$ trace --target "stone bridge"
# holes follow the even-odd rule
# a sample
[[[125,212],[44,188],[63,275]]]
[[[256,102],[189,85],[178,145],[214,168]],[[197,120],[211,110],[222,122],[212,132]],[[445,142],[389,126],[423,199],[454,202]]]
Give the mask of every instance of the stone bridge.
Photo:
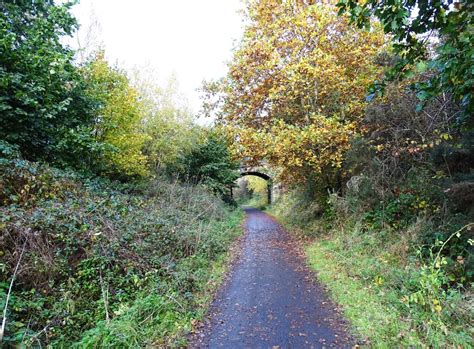
[[[248,176],[256,176],[263,179],[267,181],[267,195],[268,203],[270,204],[275,196],[274,193],[279,188],[274,188],[274,184],[272,178],[267,174],[266,174],[264,170],[263,172],[261,167],[246,167],[242,166],[239,170],[240,174],[241,177]]]

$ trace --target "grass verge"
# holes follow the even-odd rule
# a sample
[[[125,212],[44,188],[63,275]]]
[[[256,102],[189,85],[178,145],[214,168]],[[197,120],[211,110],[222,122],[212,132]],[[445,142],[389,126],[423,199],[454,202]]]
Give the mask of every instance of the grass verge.
[[[284,215],[273,208],[272,211],[289,230],[301,235],[312,236],[306,247],[308,263],[317,274],[318,280],[326,286],[332,299],[343,308],[344,314],[352,326],[354,334],[368,347],[383,348],[401,347],[440,348],[472,348],[473,324],[472,294],[448,288],[440,281],[443,277],[439,269],[429,267],[431,260],[422,259],[408,249],[417,233],[418,226],[427,223],[420,221],[414,224],[402,234],[392,231],[365,231],[355,222],[348,221],[322,233],[313,234],[315,230],[323,231],[324,227],[316,228],[317,220],[311,222],[303,228],[290,217]]]
[[[393,347],[401,344],[406,345],[420,342],[415,334],[409,332],[409,326],[404,322],[400,320],[400,316],[394,308],[384,303],[381,295],[377,295],[372,288],[346,272],[346,264],[340,262],[341,256],[332,250],[333,244],[329,241],[322,241],[311,244],[306,250],[310,266],[317,272],[318,279],[328,287],[334,300],[343,307],[345,315],[356,332],[365,344],[377,347]],[[409,340],[403,340],[401,333],[408,333],[410,336]]]

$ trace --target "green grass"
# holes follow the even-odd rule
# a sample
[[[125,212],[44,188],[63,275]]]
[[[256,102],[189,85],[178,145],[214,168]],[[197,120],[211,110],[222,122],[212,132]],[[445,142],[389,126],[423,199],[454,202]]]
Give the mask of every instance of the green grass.
[[[368,340],[367,344],[375,347],[386,348],[402,345],[420,345],[417,335],[409,332],[409,325],[404,322],[396,309],[384,302],[384,296],[375,288],[368,286],[366,282],[359,281],[356,276],[351,277],[346,269],[349,263],[341,263],[341,256],[333,250],[333,243],[326,241],[312,243],[307,249],[307,253],[309,264],[317,273],[319,280],[328,287],[334,300],[343,307],[344,313],[356,332],[362,340]]]
[[[353,333],[369,347],[382,348],[404,347],[437,348],[472,348],[473,326],[473,316],[472,299],[468,292],[462,293],[456,288],[450,288],[442,269],[430,268],[432,259],[422,259],[416,255],[416,239],[420,229],[425,228],[427,223],[423,220],[415,222],[403,231],[389,230],[363,230],[357,221],[344,220],[344,216],[332,227],[322,220],[315,219],[302,221],[280,206],[270,209],[290,231],[311,238],[306,248],[308,263],[316,273],[319,281],[324,284],[333,300],[342,307],[345,316],[352,326]],[[440,311],[435,310],[437,305],[441,306]]]
[[[471,348],[473,331],[472,322],[472,306],[469,306],[469,294],[463,294],[454,288],[450,289],[440,282],[441,275],[435,270],[425,268],[426,264],[415,259],[405,261],[402,253],[405,243],[400,237],[386,234],[379,237],[375,234],[363,233],[355,227],[339,233],[333,231],[323,238],[319,238],[306,248],[309,264],[317,273],[319,280],[326,285],[335,301],[343,307],[345,315],[353,327],[356,334],[362,339],[368,339],[370,346],[380,348],[401,347],[432,347],[437,348],[454,347]],[[438,301],[442,308],[439,312],[434,309]],[[410,303],[407,299],[416,299]]]

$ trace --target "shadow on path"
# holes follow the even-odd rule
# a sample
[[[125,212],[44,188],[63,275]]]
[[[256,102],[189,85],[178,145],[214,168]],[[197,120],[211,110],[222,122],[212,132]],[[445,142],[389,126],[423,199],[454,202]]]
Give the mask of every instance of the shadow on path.
[[[338,313],[335,305],[328,299],[323,290],[315,281],[315,275],[308,270],[304,257],[298,254],[298,248],[288,233],[270,216],[258,210],[250,208],[246,210],[245,228],[246,232],[241,248],[241,254],[233,267],[225,286],[221,289],[213,303],[201,329],[196,332],[190,342],[190,348],[322,348],[326,347],[349,348],[355,343],[348,334],[346,323]]]

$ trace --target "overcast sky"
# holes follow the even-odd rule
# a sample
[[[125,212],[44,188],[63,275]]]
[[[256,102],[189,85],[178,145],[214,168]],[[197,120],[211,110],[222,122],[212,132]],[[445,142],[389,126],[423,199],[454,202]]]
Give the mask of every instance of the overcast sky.
[[[194,112],[200,108],[199,95],[196,91],[200,86],[203,79],[219,78],[226,73],[225,61],[230,60],[234,41],[240,39],[243,31],[242,16],[237,12],[244,7],[240,0],[83,0],[72,9],[81,26],[79,34],[80,41],[84,45],[86,33],[93,27],[96,38],[104,45],[107,59],[113,63],[117,62],[122,68],[129,69],[148,65],[157,72],[161,84],[174,72],[177,76],[181,90],[187,97]],[[91,26],[91,22],[98,22],[99,26],[95,25]]]

